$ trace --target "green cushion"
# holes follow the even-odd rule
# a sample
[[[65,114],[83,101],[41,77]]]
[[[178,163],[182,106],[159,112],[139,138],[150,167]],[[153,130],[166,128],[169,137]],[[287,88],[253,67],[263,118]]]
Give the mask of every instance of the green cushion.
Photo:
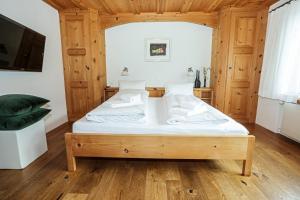
[[[29,113],[24,114],[16,116],[8,117],[0,117],[0,129],[1,131],[6,130],[20,130],[29,126],[40,120],[50,112],[52,110],[41,108],[36,108],[36,109]]]
[[[45,104],[49,102],[49,100],[42,98],[30,95],[18,94],[8,94],[10,95],[6,95],[0,96],[0,117],[5,117],[21,115],[30,112],[35,109],[40,107]]]

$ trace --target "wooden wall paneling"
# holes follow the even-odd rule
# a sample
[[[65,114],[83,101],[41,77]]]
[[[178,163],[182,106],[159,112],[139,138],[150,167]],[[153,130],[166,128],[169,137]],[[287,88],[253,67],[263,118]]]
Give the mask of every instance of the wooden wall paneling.
[[[224,111],[224,107],[225,103],[224,100],[226,87],[227,71],[228,54],[229,46],[229,40],[230,28],[231,12],[229,9],[225,9],[221,11],[220,12],[219,19],[218,34],[217,53],[216,76],[217,76],[214,84],[215,96],[215,107],[221,111]]]
[[[93,107],[95,107],[101,104],[103,95],[103,86],[101,80],[101,60],[100,62],[101,41],[99,26],[99,20],[98,11],[94,10],[90,10],[89,12],[90,30],[90,39],[91,59],[92,77],[93,97]]]
[[[219,38],[218,36],[219,32],[218,27],[213,29],[212,44],[211,62],[210,80],[210,87],[215,89],[215,83],[217,79],[217,67],[219,50],[218,47]],[[215,105],[215,101],[213,100],[212,103],[212,105]],[[214,98],[212,98],[215,99],[215,93],[213,94]]]
[[[90,9],[91,10],[68,10],[60,12],[63,57],[64,63],[65,84],[66,90],[66,95],[69,121],[73,121],[76,120],[84,115],[89,111],[100,104],[103,96],[103,87],[101,77],[101,60],[100,53],[102,40],[101,40],[99,28],[99,20],[98,11]]]
[[[250,115],[249,117],[249,121],[250,123],[254,123],[256,118],[257,106],[258,98],[258,94],[260,79],[263,60],[264,51],[266,34],[268,18],[268,9],[264,9],[264,10],[259,11],[257,17],[257,31],[256,36],[257,34],[255,45],[255,52],[254,59],[255,57],[254,64],[254,70],[252,74],[251,81],[251,90],[250,88],[251,96],[251,102],[249,110]]]
[[[257,28],[257,12],[241,12],[233,11],[231,17],[229,50],[227,79],[226,80],[225,105],[225,113],[234,118],[240,121],[249,122],[250,116],[250,106],[252,102],[251,95],[250,91],[253,84],[251,80],[251,76],[254,72],[255,48]]]
[[[93,94],[89,86],[89,82],[91,75],[89,68],[89,57],[90,53],[87,47],[89,46],[89,35],[88,22],[85,13],[67,13],[61,12],[60,16],[62,40],[64,67],[66,94],[68,113],[69,120],[74,120],[78,117],[82,116],[86,111],[90,109],[91,103],[90,95]],[[83,48],[86,53],[82,54]]]
[[[106,56],[105,39],[105,30],[101,25],[101,18],[98,25],[100,27],[98,28],[99,32],[100,50],[100,74],[101,88],[101,92],[102,90],[103,92],[107,85],[106,72]],[[102,96],[102,102],[105,101],[104,94]]]

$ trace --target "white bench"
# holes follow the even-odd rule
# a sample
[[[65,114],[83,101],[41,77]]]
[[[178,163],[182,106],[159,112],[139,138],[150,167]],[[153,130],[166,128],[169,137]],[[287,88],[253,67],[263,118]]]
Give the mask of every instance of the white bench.
[[[23,169],[40,156],[48,150],[47,145],[45,129],[44,121],[43,119],[34,124],[21,130],[15,131],[0,131],[0,169]]]

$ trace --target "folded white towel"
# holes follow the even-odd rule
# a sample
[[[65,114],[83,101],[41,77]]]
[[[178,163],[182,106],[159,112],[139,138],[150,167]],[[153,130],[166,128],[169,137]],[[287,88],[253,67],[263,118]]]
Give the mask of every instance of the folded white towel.
[[[118,92],[118,93],[102,104],[87,114],[86,117],[87,120],[102,123],[116,123],[120,122],[129,123],[143,123],[147,122],[147,112],[148,96],[141,93],[136,93],[129,95],[128,92]],[[130,99],[131,97],[135,97],[131,100]]]
[[[120,97],[118,98],[116,98],[106,102],[106,104],[112,108],[130,107],[131,106],[140,105],[144,103],[141,98],[141,94],[122,94],[118,96]]]
[[[198,124],[207,123],[223,123],[228,121],[228,120],[222,117],[214,115],[214,114],[210,112],[209,106],[201,100],[194,96],[188,95],[170,95],[165,97],[164,98],[165,102],[167,111],[167,123],[170,124],[174,124],[189,123],[194,124],[194,123]]]

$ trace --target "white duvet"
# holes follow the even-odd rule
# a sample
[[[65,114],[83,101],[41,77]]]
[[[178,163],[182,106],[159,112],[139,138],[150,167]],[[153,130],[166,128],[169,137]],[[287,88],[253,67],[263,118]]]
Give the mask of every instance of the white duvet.
[[[212,107],[207,104],[203,101],[196,97],[192,95],[168,95],[163,97],[163,99],[166,109],[167,116],[166,123],[171,124],[181,124],[185,123],[190,124],[204,124],[202,123],[211,124],[219,124],[227,122],[228,118],[215,112],[215,109],[211,109]]]
[[[123,91],[119,92],[101,105],[96,108],[87,114],[85,118],[89,121],[92,121],[100,123],[110,122],[117,123],[145,123],[147,120],[148,93],[139,91]],[[124,102],[119,105],[126,104],[126,106],[116,106],[116,102],[121,101],[121,97],[125,95],[129,96],[130,94],[134,95],[139,94],[141,97],[141,101],[137,102],[130,103]]]
[[[148,101],[148,110],[146,123],[122,123],[120,120],[118,123],[112,122],[99,123],[94,121],[89,121],[84,117],[73,124],[73,133],[90,134],[145,134],[168,135],[180,135],[223,136],[247,135],[249,133],[246,128],[229,117],[217,110],[212,107],[211,108],[216,115],[220,115],[223,118],[228,118],[227,122],[218,124],[210,122],[204,123],[193,123],[171,124],[167,124],[166,121],[167,116],[166,109],[164,102],[162,98],[152,98],[150,97]]]

